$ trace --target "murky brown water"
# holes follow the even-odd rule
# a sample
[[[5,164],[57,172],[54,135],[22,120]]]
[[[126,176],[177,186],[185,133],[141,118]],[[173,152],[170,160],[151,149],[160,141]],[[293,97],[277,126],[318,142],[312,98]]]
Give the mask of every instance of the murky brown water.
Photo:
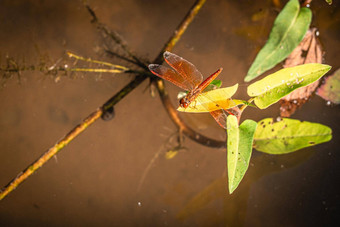
[[[225,151],[204,147],[186,139],[185,144],[189,149],[180,153],[172,160],[165,160],[163,144],[176,129],[167,115],[157,95],[154,99],[145,90],[149,83],[144,82],[116,106],[116,117],[111,121],[106,122],[99,120],[76,139],[0,203],[0,226],[32,225],[57,226],[71,225],[84,226],[161,226],[165,225],[196,226],[318,226],[335,223],[338,219],[340,201],[339,188],[340,142],[339,106],[329,107],[320,97],[315,97],[296,113],[293,118],[321,123],[333,127],[333,141],[288,155],[272,156],[254,151],[249,169],[243,181],[233,195],[227,195],[227,185],[222,177],[225,170]],[[16,74],[6,81],[0,92],[0,187],[5,185],[84,118],[102,104],[132,79],[130,75],[90,74],[78,74],[71,78],[62,76],[57,84],[52,77],[38,72],[23,72],[19,80]],[[208,1],[173,52],[191,61],[206,75],[221,67],[225,68],[220,77],[226,87],[240,82],[241,88],[238,97],[246,98],[244,77],[257,51],[265,40],[276,12],[268,1],[237,1]],[[27,64],[39,62],[39,57],[46,53],[52,60],[58,60],[68,50],[83,56],[109,61],[114,60],[96,53],[96,49],[103,46],[103,40],[90,22],[91,18],[80,1],[8,1],[0,2],[0,54],[3,64],[7,54],[20,62],[24,58]],[[142,57],[153,59],[194,1],[148,1],[130,0],[126,1],[89,1],[100,20],[120,33],[132,49]],[[335,69],[340,66],[338,59],[340,47],[340,11],[338,5],[329,6],[321,1],[315,1],[313,24],[319,28],[326,53],[325,61]],[[209,115],[183,115],[191,125],[210,137],[224,139],[224,133]],[[201,199],[206,205],[184,208],[194,196],[215,181],[216,194],[210,198]],[[278,116],[278,104],[264,111],[248,108],[243,118],[259,119]],[[155,154],[159,151],[163,152],[153,164],[140,190],[136,191],[141,177]],[[251,21],[252,16],[262,9],[269,9],[267,20]],[[178,89],[171,85],[166,84],[174,101]]]

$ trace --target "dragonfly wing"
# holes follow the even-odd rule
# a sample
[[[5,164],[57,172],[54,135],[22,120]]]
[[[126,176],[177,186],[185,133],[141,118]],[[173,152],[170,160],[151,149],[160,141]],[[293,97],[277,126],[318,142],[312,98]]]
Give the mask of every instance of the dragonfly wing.
[[[227,125],[226,124],[228,115],[233,115],[237,117],[238,118],[241,113],[240,108],[239,110],[238,106],[234,106],[236,107],[231,107],[233,108],[222,110],[224,109],[217,110],[210,112],[211,115],[215,120],[222,128],[227,129]]]
[[[193,64],[181,57],[167,51],[163,53],[163,55],[166,62],[187,81],[191,84],[191,90],[197,87],[203,81],[203,77],[202,75]]]
[[[210,112],[211,115],[215,120],[222,128],[227,129],[226,123],[227,119],[227,114],[224,110],[220,109],[218,110],[217,110]]]
[[[168,67],[156,64],[150,64],[148,67],[151,72],[155,75],[171,82],[177,86],[185,90],[191,90],[192,88],[192,84],[189,82],[184,79],[186,78],[184,78],[174,70]]]

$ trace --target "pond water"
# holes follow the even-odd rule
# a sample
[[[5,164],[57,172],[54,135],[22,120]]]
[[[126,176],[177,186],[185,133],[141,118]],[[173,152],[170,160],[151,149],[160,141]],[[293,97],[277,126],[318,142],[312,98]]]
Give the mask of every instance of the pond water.
[[[316,95],[294,114],[292,118],[325,124],[333,129],[333,138],[330,142],[301,150],[291,154],[276,156],[264,154],[254,150],[249,168],[244,179],[232,195],[227,193],[226,170],[226,150],[203,146],[185,138],[184,148],[172,160],[165,159],[169,139],[176,131],[176,127],[167,115],[157,94],[153,98],[148,90],[149,83],[145,81],[115,106],[115,117],[110,121],[99,120],[73,141],[0,203],[0,226],[36,225],[55,226],[168,226],[318,226],[339,224],[340,198],[339,174],[340,158],[339,150],[340,142],[339,106],[327,106],[324,100]],[[38,71],[24,70],[19,74],[10,74],[1,80],[0,99],[0,186],[4,186],[85,118],[134,78],[129,74],[86,73],[47,75]],[[66,51],[94,59],[120,64],[127,64],[103,53],[104,46],[116,50],[91,23],[91,17],[81,1],[32,1],[1,1],[0,47],[1,65],[6,65],[6,56],[12,57],[19,66],[38,65],[45,62],[66,62],[71,65],[76,61],[65,58]],[[219,77],[225,87],[240,83],[240,88],[235,97],[246,99],[246,84],[243,79],[257,52],[265,42],[275,17],[279,11],[270,1],[220,1],[207,2],[172,52],[189,60],[206,76],[223,66],[224,70]],[[137,0],[113,1],[96,0],[88,2],[101,22],[120,34],[134,53],[144,59],[153,60],[193,4],[194,0],[145,1]],[[337,58],[340,50],[340,10],[337,1],[331,6],[322,1],[316,1],[312,3],[313,17],[312,25],[318,27],[325,52],[325,63],[332,66],[332,72],[340,66]],[[225,133],[214,121],[209,114],[181,114],[182,118],[197,131],[209,137],[219,140],[225,140]],[[241,120],[249,118],[258,121],[267,117],[278,117],[280,105],[276,104],[264,111],[248,107]],[[175,104],[178,88],[166,82],[172,100]],[[205,191],[210,190],[209,196],[198,196]]]

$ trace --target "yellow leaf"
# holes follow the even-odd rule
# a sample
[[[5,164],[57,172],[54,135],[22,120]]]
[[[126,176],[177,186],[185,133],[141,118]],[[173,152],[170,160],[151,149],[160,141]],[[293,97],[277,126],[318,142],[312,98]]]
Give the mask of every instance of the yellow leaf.
[[[180,107],[176,110],[183,112],[202,112],[209,112],[221,109],[228,109],[243,103],[243,101],[239,100],[234,100],[230,99],[231,96],[235,94],[235,93],[238,88],[238,84],[233,85],[235,86],[212,90],[201,94],[192,102],[190,104],[187,108]]]

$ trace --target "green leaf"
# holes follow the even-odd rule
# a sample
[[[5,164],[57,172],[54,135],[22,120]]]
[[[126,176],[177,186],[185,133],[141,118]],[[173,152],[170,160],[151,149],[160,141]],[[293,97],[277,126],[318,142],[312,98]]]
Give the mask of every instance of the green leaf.
[[[261,110],[279,101],[283,97],[287,95],[299,87],[303,87],[308,85],[316,81],[331,69],[331,66],[321,64],[313,63],[311,64],[306,64],[280,70],[248,86],[247,92],[250,97],[255,97],[254,102]]]
[[[277,17],[275,21],[267,42],[263,48],[259,52],[249,70],[244,80],[247,82],[257,77],[266,71],[274,67],[278,63],[285,59],[298,45],[302,40],[308,29],[311,21],[312,14],[310,9],[305,7],[300,9],[300,5],[298,0],[290,0],[283,9]]]
[[[332,102],[336,104],[340,104],[340,69],[338,69],[334,74],[326,78],[324,83],[317,91],[317,95],[318,95],[324,99]]]
[[[220,88],[222,84],[222,81],[217,79],[215,80],[213,80],[204,90],[204,92],[218,88]]]
[[[238,128],[238,122],[237,117],[233,115],[229,115],[227,119],[227,130],[228,134],[227,149],[227,155],[228,177],[229,193],[231,194],[238,186],[244,175],[248,167],[252,151],[253,138],[257,124],[255,121],[249,120],[245,120]]]
[[[258,126],[255,133],[254,140],[254,147],[256,150],[271,154],[283,154],[292,152],[300,149],[329,141],[332,137],[332,130],[327,126],[321,124],[302,121],[286,118],[284,118],[280,121],[274,123],[272,118],[267,118],[258,122]]]

